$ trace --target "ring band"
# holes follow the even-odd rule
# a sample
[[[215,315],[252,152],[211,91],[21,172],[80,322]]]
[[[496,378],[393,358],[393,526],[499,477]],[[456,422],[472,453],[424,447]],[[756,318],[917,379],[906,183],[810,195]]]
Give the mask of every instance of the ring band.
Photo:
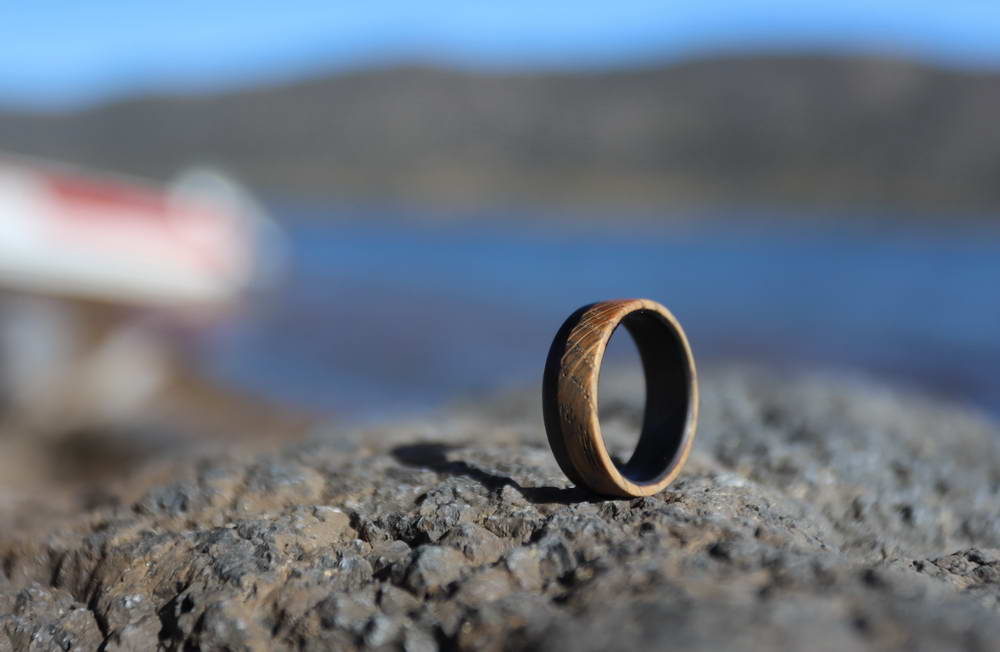
[[[628,299],[602,302],[584,306],[571,315],[556,334],[548,355],[543,379],[543,403],[545,427],[550,445],[560,467],[573,483],[601,494],[628,497],[650,496],[665,488],[678,474],[690,451],[696,431],[698,411],[698,393],[696,371],[690,347],[681,326],[669,311],[659,303],[645,299]],[[642,361],[646,386],[646,398],[642,430],[634,453],[625,464],[616,463],[608,454],[601,431],[598,412],[598,378],[607,344],[619,324],[623,324],[634,339]]]

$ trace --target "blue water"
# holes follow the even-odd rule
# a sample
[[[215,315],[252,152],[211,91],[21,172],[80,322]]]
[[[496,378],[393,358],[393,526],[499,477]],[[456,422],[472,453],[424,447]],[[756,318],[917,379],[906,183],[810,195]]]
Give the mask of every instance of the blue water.
[[[438,406],[447,401],[518,384],[538,383],[549,342],[564,317],[581,304],[608,298],[646,296],[665,303],[683,323],[699,361],[747,360],[774,364],[852,370],[938,393],[1000,413],[1000,229],[977,222],[962,223],[817,219],[762,219],[760,215],[719,216],[683,222],[667,218],[641,222],[581,221],[565,215],[532,221],[530,214],[488,214],[458,221],[433,221],[428,213],[367,214],[351,210],[308,211],[278,207],[277,213],[289,230],[292,268],[286,284],[213,342],[212,355],[220,372],[266,394],[353,419],[385,418]]]

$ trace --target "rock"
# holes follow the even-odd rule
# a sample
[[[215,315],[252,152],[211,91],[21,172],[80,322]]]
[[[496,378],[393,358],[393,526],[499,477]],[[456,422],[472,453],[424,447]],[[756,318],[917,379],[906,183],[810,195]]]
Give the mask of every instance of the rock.
[[[461,576],[465,567],[465,560],[463,555],[457,551],[446,547],[431,545],[425,545],[416,550],[404,577],[404,585],[417,595],[422,596],[441,592],[447,589],[448,585],[458,580]]]
[[[569,486],[547,449],[535,395],[514,395],[488,405],[462,407],[428,422],[325,435],[272,453],[172,461],[171,472],[134,477],[173,477],[172,482],[139,486],[113,485],[108,501],[42,509],[0,513],[0,650],[104,649],[511,649],[594,650],[631,648],[861,650],[993,649],[1000,634],[1000,433],[994,425],[961,409],[856,380],[815,377],[780,379],[764,373],[737,369],[705,373],[702,424],[691,460],[677,481],[656,497],[610,501]],[[641,420],[642,379],[605,376],[601,396],[613,405],[603,424],[609,449],[626,455]]]
[[[510,594],[513,589],[513,581],[509,573],[504,570],[496,569],[489,569],[473,575],[468,581],[464,582],[456,594],[456,600],[462,604],[473,606],[493,602]]]
[[[65,591],[33,583],[19,591],[7,603],[10,611],[0,616],[0,629],[6,636],[6,644],[13,650],[65,650],[81,651],[97,649],[104,639],[94,614]]]
[[[442,544],[451,546],[462,552],[470,563],[477,566],[494,563],[502,557],[505,546],[502,539],[483,527],[471,523],[467,523],[454,528],[441,540]]]

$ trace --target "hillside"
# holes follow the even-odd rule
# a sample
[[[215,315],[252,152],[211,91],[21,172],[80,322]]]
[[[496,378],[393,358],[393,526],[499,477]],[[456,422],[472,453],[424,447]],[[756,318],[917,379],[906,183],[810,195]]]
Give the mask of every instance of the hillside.
[[[278,86],[199,96],[147,97],[58,114],[0,113],[0,150],[43,156],[163,178],[192,161],[222,164],[263,192],[328,198],[477,203],[500,201],[599,202],[631,204],[736,202],[864,205],[885,204],[938,212],[955,208],[990,211],[1000,207],[1000,75],[936,69],[899,61],[861,58],[760,57],[704,60],[644,69],[569,74],[497,75],[424,68],[398,68],[363,71]]]

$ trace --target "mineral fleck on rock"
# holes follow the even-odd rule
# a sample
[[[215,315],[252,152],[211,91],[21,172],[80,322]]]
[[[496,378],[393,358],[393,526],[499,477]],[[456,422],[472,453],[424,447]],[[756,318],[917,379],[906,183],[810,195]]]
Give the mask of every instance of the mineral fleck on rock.
[[[703,385],[703,419],[693,456],[678,480],[660,495],[632,500],[604,500],[569,486],[547,448],[535,397],[525,395],[454,411],[437,419],[362,432],[329,432],[276,453],[174,461],[172,468],[131,495],[125,482],[108,487],[104,500],[24,513],[7,509],[0,524],[0,650],[267,649],[543,650],[678,649],[720,650],[996,649],[1000,637],[1000,433],[987,421],[956,408],[857,381],[805,378],[783,380],[758,372],[732,370],[709,373]],[[601,387],[609,408],[603,426],[611,454],[627,456],[641,417],[642,379],[621,377]]]

